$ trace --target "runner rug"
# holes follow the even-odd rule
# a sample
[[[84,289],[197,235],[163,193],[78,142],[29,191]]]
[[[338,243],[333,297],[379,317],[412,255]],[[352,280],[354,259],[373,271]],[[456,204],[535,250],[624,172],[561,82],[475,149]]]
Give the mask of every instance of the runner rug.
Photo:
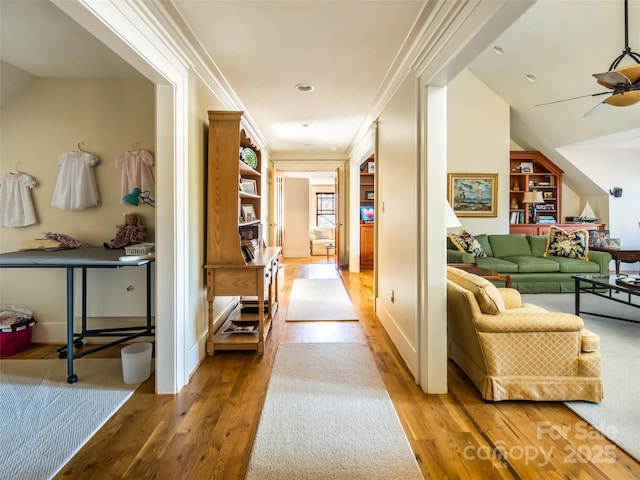
[[[342,479],[356,480],[387,479],[417,480],[423,478],[417,463],[369,349],[365,344],[345,343],[282,343],[278,347],[262,413],[245,480]]]
[[[0,361],[0,403],[2,410],[0,417],[0,443],[2,447],[0,458],[0,480],[43,480],[52,478],[99,428],[109,419],[132,394],[137,386],[124,384],[120,359],[79,359],[74,362],[74,372],[79,376],[79,382],[72,384],[67,383],[67,360],[4,360]]]
[[[640,323],[634,323],[582,313],[581,317],[587,329],[599,335],[602,360],[602,375],[604,399],[601,403],[595,403],[575,401],[565,402],[566,406],[601,433],[610,441],[640,462],[640,380],[637,375],[640,369]],[[640,309],[624,305],[589,294],[581,294],[581,308],[588,311],[640,321]],[[574,313],[574,294],[522,294],[523,302],[533,303],[551,311]],[[579,425],[570,427],[580,431]]]
[[[315,321],[358,320],[358,316],[353,307],[352,303],[342,282],[338,277],[329,279],[294,279],[291,291],[286,321]]]

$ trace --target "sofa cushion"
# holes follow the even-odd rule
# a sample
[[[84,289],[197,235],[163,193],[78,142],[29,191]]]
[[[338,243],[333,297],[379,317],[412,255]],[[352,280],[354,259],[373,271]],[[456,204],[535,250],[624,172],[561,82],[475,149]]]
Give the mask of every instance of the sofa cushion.
[[[546,251],[547,247],[548,235],[539,235],[533,236],[527,235],[527,239],[530,245],[533,256],[538,257],[543,257]]]
[[[451,241],[458,250],[462,252],[471,253],[475,257],[483,257],[487,256],[481,245],[475,237],[465,230],[461,229],[458,234],[451,233],[447,235]]]
[[[531,256],[512,256],[504,258],[504,259],[516,264],[518,268],[518,273],[537,273],[558,272],[560,269],[558,262],[549,259]]]
[[[552,257],[555,262],[559,264],[560,272],[581,274],[587,273],[600,274],[600,265],[591,261],[587,261],[583,259],[576,259],[564,257]]]
[[[505,311],[505,305],[503,299],[496,286],[486,279],[457,268],[448,266],[447,269],[447,278],[460,286],[473,293],[483,313],[495,315]]]
[[[532,251],[525,234],[503,234],[501,235],[490,235],[489,240],[494,256],[500,258],[516,256],[532,256]]]
[[[573,258],[579,258],[588,260],[588,234],[586,230],[575,230],[571,232],[567,232],[559,227],[551,226],[548,236],[547,248],[544,256],[555,256]]]
[[[494,271],[503,274],[518,273],[518,266],[514,263],[507,260],[488,256],[487,257],[479,258],[475,259],[475,263],[480,267]]]
[[[581,332],[581,352],[595,352],[599,351],[600,344],[598,335],[584,328]]]

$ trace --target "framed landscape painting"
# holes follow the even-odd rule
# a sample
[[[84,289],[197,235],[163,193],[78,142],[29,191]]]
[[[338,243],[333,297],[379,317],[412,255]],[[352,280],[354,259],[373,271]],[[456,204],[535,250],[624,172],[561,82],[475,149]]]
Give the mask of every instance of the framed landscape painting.
[[[498,174],[480,174],[450,173],[448,176],[448,199],[457,217],[497,217],[497,200]]]

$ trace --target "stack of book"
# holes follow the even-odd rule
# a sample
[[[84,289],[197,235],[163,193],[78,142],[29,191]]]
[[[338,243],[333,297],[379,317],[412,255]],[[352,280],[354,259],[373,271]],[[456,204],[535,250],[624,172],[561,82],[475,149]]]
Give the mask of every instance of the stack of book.
[[[242,251],[246,261],[250,261],[254,259],[259,249],[259,242],[257,238],[252,239],[241,240],[241,245]]]

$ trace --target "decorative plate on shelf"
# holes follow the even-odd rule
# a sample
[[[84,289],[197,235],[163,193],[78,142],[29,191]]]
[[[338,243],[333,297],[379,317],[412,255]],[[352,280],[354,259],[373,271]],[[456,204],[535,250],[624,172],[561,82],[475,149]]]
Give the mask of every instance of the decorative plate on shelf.
[[[254,150],[248,147],[244,147],[241,152],[241,160],[250,167],[255,169],[258,164],[258,159],[257,155]]]

